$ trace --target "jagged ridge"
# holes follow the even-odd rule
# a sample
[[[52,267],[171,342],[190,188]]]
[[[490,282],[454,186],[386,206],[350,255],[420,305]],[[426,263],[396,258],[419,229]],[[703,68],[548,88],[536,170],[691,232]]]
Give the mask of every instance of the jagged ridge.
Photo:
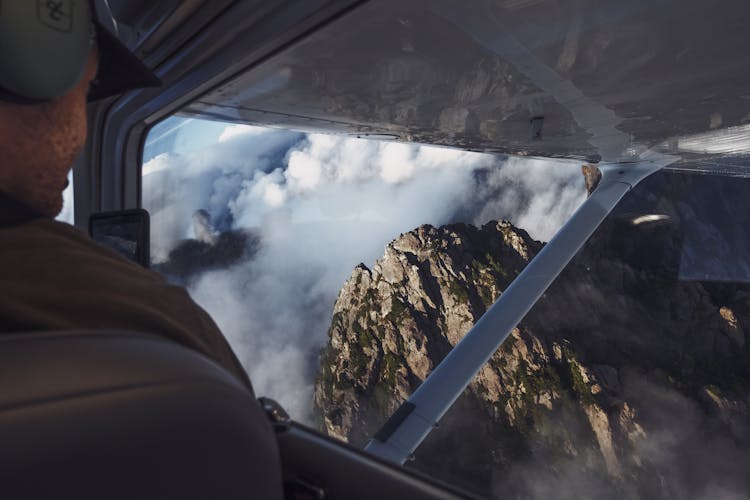
[[[662,431],[658,416],[684,405],[743,450],[748,450],[747,415],[748,359],[743,326],[750,324],[750,292],[738,286],[712,290],[699,283],[675,283],[628,265],[608,246],[618,227],[606,223],[584,253],[579,255],[480,373],[428,441],[418,450],[416,466],[486,495],[502,487],[505,493],[529,494],[529,478],[518,477],[517,464],[555,476],[570,468],[584,475],[579,481],[587,494],[617,494],[621,496],[674,496],[676,486],[664,480],[670,465],[643,451]],[[503,220],[477,228],[463,223],[444,227],[422,226],[394,240],[371,270],[360,263],[342,289],[335,304],[329,343],[323,354],[314,397],[324,431],[360,446],[446,355],[543,245]],[[675,453],[683,445],[672,443]],[[508,477],[516,477],[509,490]]]

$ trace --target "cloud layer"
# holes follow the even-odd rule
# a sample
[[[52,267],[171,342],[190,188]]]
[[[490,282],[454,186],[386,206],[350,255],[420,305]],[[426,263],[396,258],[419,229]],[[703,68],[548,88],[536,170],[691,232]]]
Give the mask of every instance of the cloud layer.
[[[312,393],[318,353],[324,345],[334,302],[340,288],[359,261],[370,265],[383,254],[384,246],[399,235],[423,224],[439,225],[460,220],[480,224],[496,218],[507,218],[539,239],[547,240],[586,196],[579,164],[528,159],[512,159],[442,148],[363,140],[339,136],[295,133],[233,124],[224,130],[216,144],[199,152],[186,154],[163,153],[144,164],[143,203],[152,215],[152,254],[161,262],[181,239],[201,237],[193,228],[206,226],[193,224],[194,212],[204,210],[216,230],[251,229],[260,235],[261,247],[254,257],[235,264],[230,268],[204,272],[186,284],[192,296],[214,317],[248,370],[258,395],[267,395],[280,401],[295,419],[311,421]]]

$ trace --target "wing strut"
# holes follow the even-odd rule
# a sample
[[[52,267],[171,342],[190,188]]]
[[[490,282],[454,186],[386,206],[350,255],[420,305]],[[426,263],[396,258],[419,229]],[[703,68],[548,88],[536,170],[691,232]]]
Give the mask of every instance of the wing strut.
[[[393,415],[366,446],[365,450],[379,457],[398,463],[404,463],[435,426],[481,368],[489,359],[625,194],[643,179],[677,159],[658,154],[651,154],[633,163],[600,165],[603,176],[597,188],[504,292],[413,394]]]

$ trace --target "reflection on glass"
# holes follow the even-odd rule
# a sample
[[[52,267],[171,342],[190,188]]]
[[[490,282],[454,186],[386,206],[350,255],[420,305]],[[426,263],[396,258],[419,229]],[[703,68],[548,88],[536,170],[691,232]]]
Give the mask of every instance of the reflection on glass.
[[[147,211],[140,209],[132,209],[94,214],[90,217],[89,224],[90,235],[94,241],[116,252],[126,258],[148,268],[150,264],[149,249],[149,217]]]
[[[681,151],[697,153],[719,154],[745,154],[750,153],[750,125],[740,125],[742,126],[730,127],[685,137],[681,137],[677,139],[677,149]]]
[[[642,182],[621,202],[476,379],[417,453],[412,466],[492,497],[569,498],[661,498],[742,497],[748,490],[746,471],[750,454],[747,428],[749,361],[745,332],[750,324],[750,287],[747,274],[748,180],[735,178],[662,172]],[[467,303],[485,287],[482,279],[470,279],[471,286],[463,291]],[[406,369],[397,371],[395,376],[410,379],[415,359],[409,355]]]

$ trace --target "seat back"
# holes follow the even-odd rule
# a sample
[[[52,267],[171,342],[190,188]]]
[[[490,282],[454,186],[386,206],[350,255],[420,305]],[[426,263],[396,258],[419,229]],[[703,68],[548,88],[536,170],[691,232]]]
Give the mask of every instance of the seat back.
[[[164,338],[130,332],[96,330],[14,334],[0,336],[0,486],[5,498],[237,498],[282,498],[282,486],[279,454],[275,436],[260,406],[243,385],[222,368],[200,354]]]

